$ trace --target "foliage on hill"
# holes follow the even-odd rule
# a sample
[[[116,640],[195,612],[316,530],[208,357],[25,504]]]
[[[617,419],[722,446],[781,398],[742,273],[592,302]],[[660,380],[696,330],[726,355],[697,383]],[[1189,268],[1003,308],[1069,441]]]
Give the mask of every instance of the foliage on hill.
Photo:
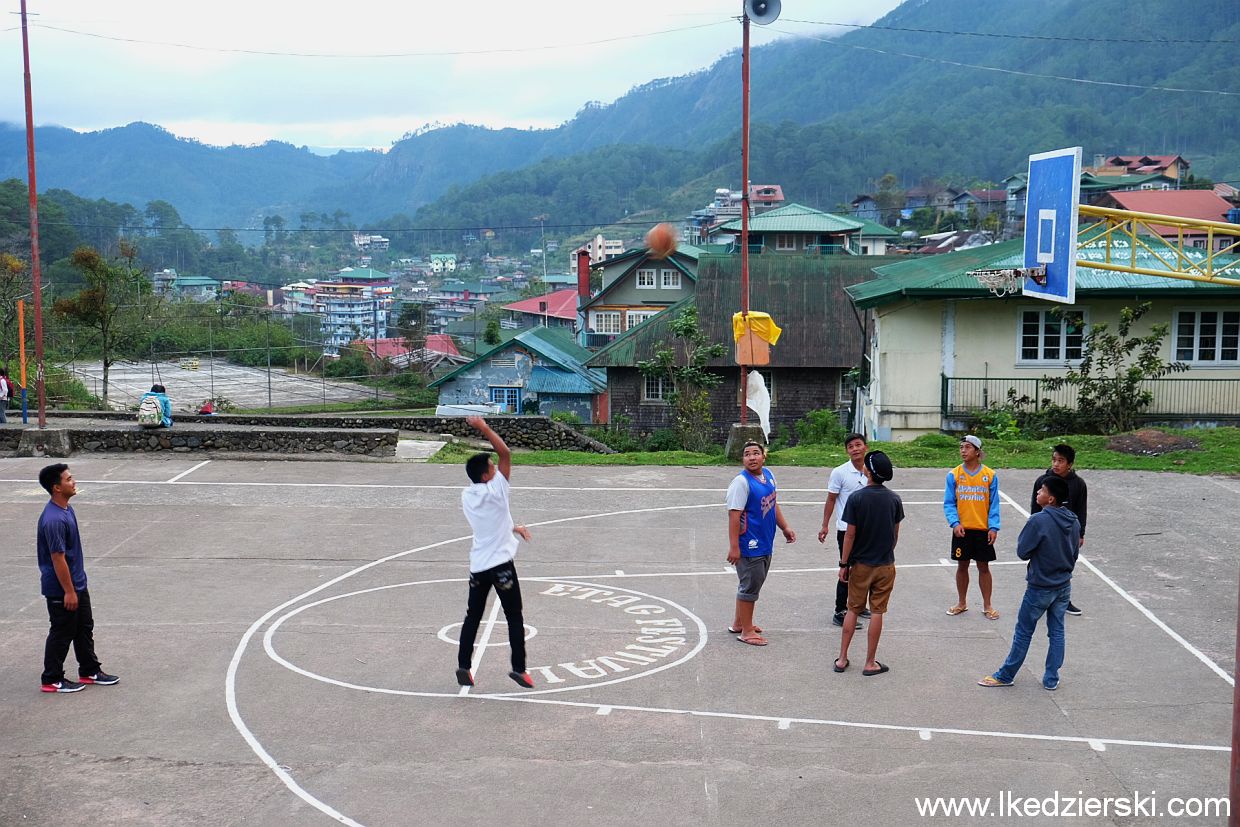
[[[1023,168],[1028,153],[1080,143],[1089,157],[1096,153],[1181,153],[1193,161],[1193,172],[1221,180],[1240,178],[1240,133],[1235,128],[1235,98],[1134,87],[1236,90],[1231,52],[1240,35],[1240,5],[1231,0],[1199,0],[1189,14],[1170,0],[1044,0],[1038,3],[994,3],[983,0],[908,0],[874,26],[830,38],[837,28],[822,26],[823,38],[784,41],[754,49],[754,179],[782,183],[789,198],[832,210],[890,171],[906,186],[927,178],[996,182]],[[326,158],[281,143],[219,149],[178,138],[145,123],[83,135],[56,128],[39,129],[40,181],[85,197],[140,204],[167,200],[198,226],[259,226],[266,216],[342,210],[367,223],[388,215],[403,228],[424,227],[450,216],[481,226],[539,215],[538,202],[554,199],[562,220],[576,223],[621,217],[625,211],[680,208],[687,194],[674,188],[705,175],[693,193],[738,183],[739,59],[734,52],[701,72],[642,84],[611,104],[589,104],[559,128],[543,130],[493,130],[463,125],[421,131],[396,143],[388,153],[343,153]],[[583,165],[613,157],[587,154],[621,145],[680,149],[683,155],[660,155],[654,167],[622,164],[616,173]],[[21,129],[0,125],[0,177],[25,177]],[[491,193],[491,204],[469,206],[464,198]],[[600,174],[607,178],[597,196],[585,192]]]

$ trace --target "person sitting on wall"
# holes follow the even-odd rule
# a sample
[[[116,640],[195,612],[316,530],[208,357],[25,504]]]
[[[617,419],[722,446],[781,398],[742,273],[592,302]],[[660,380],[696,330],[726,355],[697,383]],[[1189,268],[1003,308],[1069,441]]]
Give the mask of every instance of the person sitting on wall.
[[[172,407],[164,386],[160,384],[154,384],[149,392],[145,393],[139,402],[138,411],[138,423],[144,427],[153,428],[157,427],[172,428]]]

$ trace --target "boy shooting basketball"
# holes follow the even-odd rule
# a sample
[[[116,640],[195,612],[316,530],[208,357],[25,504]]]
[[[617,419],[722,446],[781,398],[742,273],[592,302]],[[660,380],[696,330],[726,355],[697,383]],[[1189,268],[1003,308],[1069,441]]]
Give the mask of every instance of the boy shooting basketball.
[[[474,455],[466,462],[466,472],[472,484],[462,492],[462,508],[474,534],[470,555],[470,572],[467,611],[461,630],[456,676],[460,686],[474,686],[471,668],[475,640],[490,590],[494,586],[508,625],[512,670],[508,675],[522,687],[533,688],[534,684],[526,669],[525,635],[519,582],[513,561],[518,547],[518,537],[530,541],[530,533],[524,525],[514,525],[509,504],[511,465],[511,451],[501,437],[479,417],[467,417],[467,423],[489,440],[499,460],[498,466],[487,452]]]

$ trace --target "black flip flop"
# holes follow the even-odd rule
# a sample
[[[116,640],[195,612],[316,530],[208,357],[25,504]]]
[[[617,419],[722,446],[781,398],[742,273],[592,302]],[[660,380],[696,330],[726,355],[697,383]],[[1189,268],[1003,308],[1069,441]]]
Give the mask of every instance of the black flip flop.
[[[833,668],[834,672],[839,673],[845,672],[850,664],[849,660],[845,660],[845,664],[842,668],[838,664],[839,659],[837,658],[833,663]]]
[[[862,673],[865,676],[873,676],[888,672],[890,670],[888,666],[876,661],[878,664],[879,668],[875,670],[864,669]]]

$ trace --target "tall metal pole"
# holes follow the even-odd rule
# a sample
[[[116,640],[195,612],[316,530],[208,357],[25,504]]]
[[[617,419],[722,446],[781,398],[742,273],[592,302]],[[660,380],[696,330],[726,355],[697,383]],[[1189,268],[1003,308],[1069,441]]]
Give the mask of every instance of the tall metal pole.
[[[373,364],[375,365],[376,373],[379,366],[378,321],[378,298],[372,299],[372,338],[374,350]],[[376,401],[379,399],[379,386],[376,380],[374,387],[374,397]]]
[[[268,410],[272,410],[272,389],[271,366],[270,333],[270,311],[266,315],[266,351],[267,373],[267,380]]]
[[[1233,713],[1230,770],[1229,799],[1230,807],[1228,824],[1232,827],[1240,827],[1240,792],[1240,684],[1235,684],[1233,692]],[[1236,658],[1235,663],[1240,664],[1240,614],[1237,619],[1235,654]],[[1235,670],[1233,666],[1233,678]]]
[[[749,308],[749,164],[750,72],[750,19],[743,9],[742,17],[743,39],[741,73],[742,71],[742,132],[741,171],[742,185],[741,246],[741,314],[743,320],[747,319]],[[747,367],[743,362],[740,366],[740,423],[744,426],[747,422]]]
[[[21,0],[20,7],[23,53],[28,176],[28,185],[35,334],[36,382],[38,401],[38,424],[41,429],[46,428],[46,410],[41,283],[41,271],[36,178],[32,92],[28,39],[26,0]]]

